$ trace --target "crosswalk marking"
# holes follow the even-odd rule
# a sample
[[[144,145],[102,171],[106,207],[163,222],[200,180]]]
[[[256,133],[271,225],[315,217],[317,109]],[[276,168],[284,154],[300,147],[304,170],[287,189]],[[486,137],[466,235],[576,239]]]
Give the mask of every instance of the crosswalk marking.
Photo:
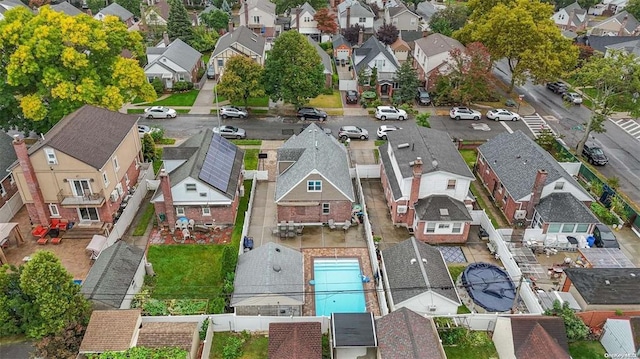
[[[608,119],[630,135],[640,141],[640,123],[633,119]]]
[[[529,129],[533,133],[534,137],[538,137],[542,131],[542,130],[547,129],[551,131],[554,135],[558,135],[556,133],[538,113],[522,117],[523,122]]]

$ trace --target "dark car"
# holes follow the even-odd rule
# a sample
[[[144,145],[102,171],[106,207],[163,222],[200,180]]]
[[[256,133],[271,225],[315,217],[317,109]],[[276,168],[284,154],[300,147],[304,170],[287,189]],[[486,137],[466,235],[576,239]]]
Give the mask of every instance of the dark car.
[[[209,65],[207,69],[207,70],[206,74],[208,79],[214,79],[215,77],[215,69],[213,65]]]
[[[546,88],[557,94],[563,94],[567,92],[568,90],[567,86],[564,83],[560,82],[550,82],[552,83],[547,83]]]
[[[431,99],[429,94],[425,89],[421,88],[418,88],[416,96],[416,100],[419,105],[430,105],[431,103]]]
[[[595,239],[594,245],[598,248],[620,248],[619,244],[614,234],[609,227],[603,224],[597,224],[594,229],[593,236]]]
[[[582,154],[588,161],[590,163],[594,165],[604,165],[608,163],[608,159],[601,148],[595,145],[591,144],[585,144],[583,148]]]
[[[358,102],[358,92],[353,90],[350,90],[346,92],[346,103],[349,104],[357,104]]]
[[[327,119],[327,113],[324,111],[315,108],[309,107],[303,107],[299,109],[297,113],[297,117],[303,120],[311,119],[315,120],[324,121]]]

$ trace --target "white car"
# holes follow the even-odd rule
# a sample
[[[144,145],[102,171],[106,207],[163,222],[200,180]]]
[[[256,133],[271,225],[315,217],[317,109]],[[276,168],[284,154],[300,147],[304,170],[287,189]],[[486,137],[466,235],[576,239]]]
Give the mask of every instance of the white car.
[[[395,120],[406,120],[408,116],[405,110],[399,109],[392,106],[378,106],[376,109],[375,117],[380,120],[384,121],[388,119]]]
[[[387,138],[387,133],[397,130],[401,129],[400,127],[392,125],[383,125],[378,128],[377,133],[377,137],[380,139],[386,140]]]
[[[578,105],[582,104],[583,100],[582,96],[580,94],[573,92],[568,92],[563,94],[563,98],[564,100],[573,104]]]
[[[482,116],[480,112],[469,108],[463,107],[453,107],[450,111],[450,118],[457,120],[480,120]]]
[[[500,121],[516,121],[521,119],[520,115],[516,113],[503,109],[494,109],[492,110],[491,110],[486,113],[486,117],[491,120]]]
[[[149,133],[150,134],[160,131],[160,128],[156,127],[151,127],[144,125],[139,125],[141,124],[137,125],[138,129],[139,136],[142,138],[145,134]]]
[[[232,106],[224,106],[220,108],[220,115],[222,118],[235,117],[243,119],[244,118],[248,116],[248,112],[245,110]]]
[[[167,107],[159,106],[154,106],[148,108],[144,110],[144,113],[145,117],[150,119],[157,118],[174,118],[178,115],[177,114],[176,110]]]

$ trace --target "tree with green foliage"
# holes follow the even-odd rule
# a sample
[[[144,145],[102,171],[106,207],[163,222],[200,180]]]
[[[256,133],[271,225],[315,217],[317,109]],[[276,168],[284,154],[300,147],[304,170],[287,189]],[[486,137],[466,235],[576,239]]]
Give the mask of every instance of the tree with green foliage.
[[[156,160],[158,156],[156,150],[155,143],[152,137],[148,132],[142,137],[142,150],[143,158],[145,162],[151,162]]]
[[[625,11],[632,15],[637,19],[640,19],[640,0],[629,0],[627,4],[624,8]]]
[[[431,31],[442,34],[446,36],[451,36],[454,31],[458,30],[464,26],[468,17],[468,10],[466,6],[462,4],[453,4],[443,9],[439,10],[430,18],[429,25]]]
[[[555,300],[551,309],[548,309],[543,313],[548,316],[556,316],[562,318],[564,322],[568,340],[572,342],[586,339],[589,333],[589,327],[578,317],[577,317],[573,309],[571,309],[568,302],[561,303],[557,300]]]
[[[275,41],[271,51],[265,62],[264,79],[265,90],[272,100],[276,101],[281,100],[299,106],[307,102],[309,98],[314,98],[320,94],[325,82],[324,69],[321,59],[315,48],[308,41],[305,36],[295,31],[288,31],[280,35]]]
[[[378,71],[377,66],[375,66],[370,70],[369,83],[371,86],[375,86],[377,85],[378,77]]]
[[[393,95],[398,97],[402,103],[409,102],[415,98],[417,89],[420,85],[417,72],[413,67],[409,61],[405,61],[397,70],[394,76],[394,82],[398,84],[399,88],[394,90]]]
[[[170,39],[174,40],[178,38],[188,44],[192,43],[194,36],[191,20],[184,4],[181,0],[167,0],[170,6],[169,15],[167,21],[167,32]]]
[[[123,7],[132,13],[137,17],[140,17],[140,9],[141,1],[139,0],[115,0],[115,2]]]
[[[558,143],[556,137],[550,129],[545,129],[540,130],[539,134],[534,141],[541,147],[548,152],[551,153],[555,152],[556,147]]]
[[[431,126],[429,120],[431,113],[429,112],[424,112],[417,115],[416,116],[416,123],[417,125],[422,127],[431,128]]]
[[[188,357],[188,352],[183,349],[175,347],[156,348],[134,347],[122,352],[106,352],[99,354],[89,354],[88,359],[183,359]]]
[[[486,69],[490,69],[492,64],[489,52],[480,42],[475,42],[467,45],[464,50],[454,49],[450,51],[449,73],[442,75],[449,79],[451,86],[450,97],[457,103],[469,104],[474,101],[485,101],[490,99],[492,90],[489,85],[491,78],[491,73]]]
[[[209,28],[218,31],[228,28],[230,17],[228,13],[224,11],[216,9],[200,15],[200,20]]]
[[[117,110],[137,97],[151,102],[156,96],[137,59],[146,54],[141,35],[135,31],[128,31],[127,26],[116,17],[108,17],[102,22],[87,16],[69,16],[45,6],[36,15],[24,7],[16,7],[4,13],[5,18],[0,23],[0,60],[3,64],[0,71],[0,107],[0,128],[14,126],[22,130],[34,130],[45,133],[64,116],[87,104]],[[121,57],[122,50],[129,50],[134,58]]]
[[[219,83],[217,89],[218,94],[225,97],[233,103],[244,102],[245,108],[248,103],[248,99],[252,97],[259,97],[264,96],[264,87],[262,83],[263,70],[262,66],[246,56],[237,55],[230,58],[225,65],[225,70]]]
[[[20,268],[6,264],[0,267],[0,337],[21,334],[25,332],[26,324],[23,319],[23,308],[27,307],[28,297],[24,296],[20,288]]]
[[[103,0],[86,0],[86,4],[93,14],[97,14],[101,9],[105,7],[105,1]]]
[[[215,31],[207,29],[205,26],[194,26],[193,29],[193,37],[189,45],[198,51],[202,53],[207,52],[213,49],[219,37],[218,33]]]

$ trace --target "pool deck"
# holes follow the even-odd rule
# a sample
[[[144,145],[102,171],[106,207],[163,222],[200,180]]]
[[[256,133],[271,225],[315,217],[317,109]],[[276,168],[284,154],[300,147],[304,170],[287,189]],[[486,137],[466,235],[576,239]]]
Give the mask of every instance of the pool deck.
[[[313,266],[315,258],[356,258],[360,261],[360,266],[364,275],[373,278],[373,274],[368,252],[366,248],[302,248],[305,283],[305,302],[302,310],[304,316],[315,316],[315,303],[314,286],[309,285],[309,281],[314,278],[314,270]],[[375,281],[372,280],[367,283],[363,283],[363,288],[365,292],[365,300],[368,312],[371,312],[376,317],[380,316],[380,311],[377,296],[375,289]]]

